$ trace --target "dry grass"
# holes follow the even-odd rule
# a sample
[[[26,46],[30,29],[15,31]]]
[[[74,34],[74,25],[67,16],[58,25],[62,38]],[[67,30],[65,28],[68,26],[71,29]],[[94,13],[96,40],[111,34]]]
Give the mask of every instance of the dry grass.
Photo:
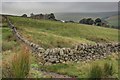
[[[28,74],[30,69],[29,55],[29,51],[27,47],[23,46],[20,52],[19,52],[15,54],[14,55],[11,59],[10,63],[9,61],[5,61],[1,64],[3,64],[3,68],[2,73],[3,73],[3,77],[7,77],[11,78],[9,77],[16,78],[23,78],[27,77]]]

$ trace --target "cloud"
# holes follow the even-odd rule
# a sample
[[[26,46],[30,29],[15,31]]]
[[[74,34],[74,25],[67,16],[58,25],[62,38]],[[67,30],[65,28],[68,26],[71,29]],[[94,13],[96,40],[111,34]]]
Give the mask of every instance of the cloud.
[[[1,0],[4,2],[119,2],[119,0],[88,0],[90,1],[86,0]]]
[[[3,2],[2,5],[2,13],[6,13],[11,14],[21,15],[25,13],[28,14],[32,13],[32,12],[37,14],[38,13],[49,13],[53,12],[51,13],[67,12],[104,12],[113,11],[117,11],[118,7],[118,3],[116,2]]]

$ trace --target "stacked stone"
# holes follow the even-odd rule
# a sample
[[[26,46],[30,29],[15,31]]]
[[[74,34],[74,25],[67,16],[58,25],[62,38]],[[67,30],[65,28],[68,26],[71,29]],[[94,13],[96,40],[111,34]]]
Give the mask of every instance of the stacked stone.
[[[47,49],[44,53],[43,58],[45,62],[52,63],[64,63],[68,61],[72,61],[77,62],[81,61],[85,61],[89,60],[87,61],[94,60],[104,58],[108,55],[110,55],[112,53],[116,53],[120,51],[120,45],[118,44],[114,44],[110,43],[106,44],[99,44],[99,43],[95,45],[83,44],[78,45],[71,49],[72,48],[61,48]]]

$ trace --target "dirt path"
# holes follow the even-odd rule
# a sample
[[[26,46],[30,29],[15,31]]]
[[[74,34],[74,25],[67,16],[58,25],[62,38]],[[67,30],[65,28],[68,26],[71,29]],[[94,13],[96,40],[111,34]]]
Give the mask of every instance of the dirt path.
[[[31,69],[36,70],[42,73],[42,76],[46,76],[50,78],[73,78],[67,75],[59,74],[60,73],[51,72],[43,70],[37,68],[33,68]]]
[[[43,75],[44,75],[48,76],[47,75],[52,77],[50,78],[73,78],[66,75],[59,74],[52,72],[41,71]]]

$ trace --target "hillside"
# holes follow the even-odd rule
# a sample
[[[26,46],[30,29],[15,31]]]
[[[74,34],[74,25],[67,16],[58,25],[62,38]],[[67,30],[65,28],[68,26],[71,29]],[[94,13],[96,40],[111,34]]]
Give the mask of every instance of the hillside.
[[[72,20],[78,22],[83,18],[89,18],[87,17],[91,18],[90,17],[94,19],[94,18],[98,18],[98,17],[103,19],[110,16],[117,15],[118,12],[90,12],[92,13],[88,12],[87,13],[85,12],[72,12],[74,13],[70,12],[69,13],[65,12],[67,13],[55,13],[56,19],[63,20]]]
[[[17,28],[18,31],[27,39],[35,43],[40,45],[45,48],[62,47],[71,47],[75,44],[82,43],[86,43],[93,44],[97,42],[117,42],[119,37],[117,29],[113,29],[95,26],[86,25],[74,23],[63,23],[54,21],[42,20],[37,20],[28,18],[16,17],[9,16],[9,18],[12,22]],[[62,74],[62,78],[64,78],[64,74],[65,75],[72,77],[85,78],[91,77],[89,75],[92,68],[97,65],[100,66],[94,70],[98,73],[99,71],[99,67],[102,69],[101,71],[106,74],[109,75],[108,78],[118,78],[118,57],[116,54],[112,54],[104,59],[101,59],[93,61],[86,62],[82,61],[78,62],[79,63],[74,62],[62,63],[50,65],[43,65],[39,64],[39,59],[37,59],[31,52],[30,55],[30,66],[29,77],[36,78],[61,78],[59,74]],[[20,52],[24,53],[23,54],[21,55],[24,56],[24,54],[27,51],[22,48],[21,49],[22,42],[16,39],[12,33],[12,31],[8,26],[5,21],[3,21],[2,30],[2,44],[3,56],[2,58],[3,62],[8,61],[9,61],[9,64],[11,64],[10,62],[14,54],[21,54]],[[104,72],[104,67],[107,62],[108,66],[112,64],[112,70],[110,67],[110,72],[110,73],[113,71],[112,75],[108,73],[106,71]],[[10,74],[6,71],[8,69],[7,68],[3,66],[3,70],[6,74]],[[47,72],[39,71],[42,69],[46,71]],[[109,68],[105,67],[108,71],[109,70]],[[17,66],[20,63],[16,63]],[[27,59],[23,59],[22,61],[26,60]],[[53,72],[52,74],[49,72]],[[105,77],[107,76],[103,76],[103,78]],[[14,63],[16,62],[15,60]],[[95,70],[97,69],[98,71]],[[95,75],[94,73],[93,76]]]
[[[80,43],[89,43],[94,44],[96,42],[117,42],[118,40],[118,35],[118,30],[116,29],[105,28],[96,26],[85,25],[81,24],[73,23],[62,23],[54,21],[42,20],[37,20],[28,18],[14,17],[10,17],[10,19],[13,23],[24,36],[31,41],[32,41],[43,46],[44,47],[69,47],[75,44]]]
[[[117,19],[120,19],[120,14],[119,16],[115,15],[117,16],[111,16],[105,19],[111,27],[112,26],[118,27],[118,23],[120,23],[120,21]]]

